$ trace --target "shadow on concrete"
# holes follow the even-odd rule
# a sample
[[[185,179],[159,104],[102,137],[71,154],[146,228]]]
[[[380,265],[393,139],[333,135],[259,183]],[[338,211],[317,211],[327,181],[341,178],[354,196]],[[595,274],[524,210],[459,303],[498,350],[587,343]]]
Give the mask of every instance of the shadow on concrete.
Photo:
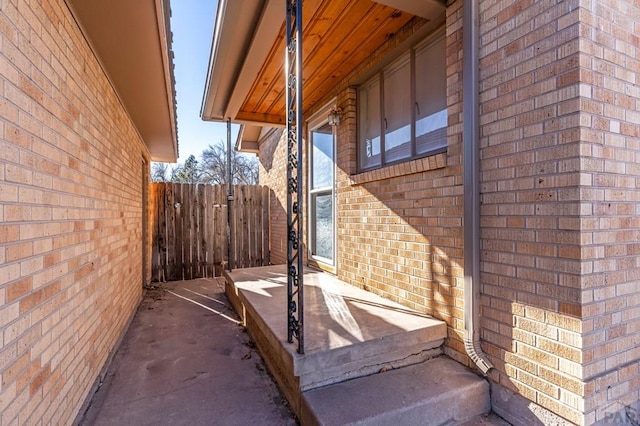
[[[212,278],[167,283],[156,289],[147,291],[127,333],[88,409],[80,421],[80,425],[174,425],[178,424],[201,425],[295,425],[296,421],[265,368],[261,359],[224,295],[224,284]]]

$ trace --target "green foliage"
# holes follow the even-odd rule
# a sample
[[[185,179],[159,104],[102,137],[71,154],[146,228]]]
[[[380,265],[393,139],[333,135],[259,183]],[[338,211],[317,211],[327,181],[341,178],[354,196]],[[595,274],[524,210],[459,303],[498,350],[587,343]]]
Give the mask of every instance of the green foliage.
[[[171,175],[171,182],[182,183],[199,183],[200,179],[200,175],[199,164],[194,155],[190,155],[187,159],[184,164],[179,164],[172,170]]]

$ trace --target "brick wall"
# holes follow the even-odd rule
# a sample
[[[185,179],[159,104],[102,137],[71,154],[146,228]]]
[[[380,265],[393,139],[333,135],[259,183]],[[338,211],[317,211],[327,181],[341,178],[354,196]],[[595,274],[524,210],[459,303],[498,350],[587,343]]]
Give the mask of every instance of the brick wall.
[[[482,337],[495,367],[491,378],[503,386],[576,423],[581,423],[582,398],[584,394],[581,309],[582,237],[579,227],[585,185],[590,181],[581,171],[585,164],[581,159],[582,150],[580,126],[585,124],[578,81],[580,57],[579,52],[578,1],[546,2],[504,0],[480,2],[481,197],[481,279],[483,284]]]
[[[343,280],[445,321],[449,329],[446,352],[461,362],[468,363],[462,342],[463,324],[462,178],[461,155],[461,79],[462,57],[459,50],[462,38],[460,7],[449,7],[446,19],[447,79],[448,83],[447,100],[449,119],[447,152],[424,158],[361,173],[357,169],[357,130],[356,91],[350,86],[373,68],[398,45],[420,30],[425,23],[417,19],[411,22],[339,86],[337,105],[346,113],[338,129],[337,152],[337,188],[338,276]]]
[[[307,116],[336,96],[336,105],[343,110],[344,116],[337,135],[337,169],[336,184],[337,222],[337,272],[340,279],[444,320],[449,324],[448,354],[463,362],[468,363],[462,343],[463,318],[462,305],[462,253],[461,80],[462,57],[460,51],[462,36],[460,7],[452,7],[447,14],[447,47],[448,105],[449,111],[448,152],[425,158],[364,173],[357,173],[357,153],[356,92],[351,86],[366,75],[406,40],[415,35],[427,22],[421,19],[414,19],[357,69],[336,85],[336,90],[306,112]],[[286,263],[286,190],[284,186],[286,147],[281,130],[275,130],[260,142],[260,183],[272,189],[271,236],[271,258],[273,263]]]
[[[0,219],[0,424],[69,424],[76,416],[91,387],[134,311],[141,296],[142,254],[143,177],[147,174],[148,155],[145,147],[63,1],[44,2],[2,1],[0,11]]]
[[[640,167],[637,163],[640,159],[640,90],[638,86],[640,71],[640,8],[636,1],[594,1],[586,3],[577,13],[581,22],[581,69],[579,75],[582,112],[581,149],[582,181],[589,184],[581,191],[582,217],[571,224],[579,230],[583,245],[581,252],[583,319],[583,374],[588,390],[585,403],[586,423],[604,419],[616,409],[635,404],[637,411],[640,398],[640,266],[638,259],[640,252]]]
[[[639,126],[637,77],[640,66],[637,51],[640,11],[633,2],[560,2],[500,1],[481,3],[483,246],[484,339],[490,344],[488,350],[498,368],[492,379],[572,421],[589,425],[621,407],[637,404],[639,396],[640,324],[637,249],[638,223],[638,144]]]
[[[369,73],[386,57],[405,41],[416,34],[427,23],[420,19],[412,20],[377,52],[336,86],[336,90],[306,112],[307,116],[336,96],[336,105],[343,110],[344,116],[337,135],[337,166],[336,187],[338,256],[336,260],[338,278],[447,321],[450,328],[449,353],[457,359],[467,363],[462,341],[463,320],[462,305],[462,184],[461,151],[461,55],[459,51],[461,40],[461,15],[458,8],[450,8],[452,24],[447,23],[447,66],[450,89],[448,93],[450,120],[448,153],[425,158],[364,173],[357,173],[356,128],[356,92],[351,86]],[[276,130],[260,142],[260,183],[272,189],[271,256],[273,263],[286,263],[286,194],[284,185],[286,149],[281,130]]]
[[[260,184],[270,187],[270,259],[272,264],[285,264],[287,260],[287,215],[286,160],[286,137],[283,129],[273,129],[261,142],[259,156],[259,170]]]
[[[487,0],[480,2],[481,296],[483,348],[495,367],[489,378],[496,384],[572,422],[585,425],[602,420],[612,410],[636,403],[640,398],[640,311],[638,250],[640,183],[640,117],[638,101],[640,10],[634,2],[579,1]],[[352,88],[404,39],[423,25],[415,20],[345,79],[319,105],[334,97],[345,115],[338,129],[337,170],[338,275],[341,279],[445,320],[449,327],[446,353],[467,364],[461,341],[463,327],[462,260],[462,0],[457,0],[447,7],[446,28],[447,51],[448,153],[363,173],[356,170],[356,91]],[[268,178],[273,189],[282,188],[276,173],[284,173],[284,144],[275,148],[278,138],[272,137],[265,146],[281,160]]]

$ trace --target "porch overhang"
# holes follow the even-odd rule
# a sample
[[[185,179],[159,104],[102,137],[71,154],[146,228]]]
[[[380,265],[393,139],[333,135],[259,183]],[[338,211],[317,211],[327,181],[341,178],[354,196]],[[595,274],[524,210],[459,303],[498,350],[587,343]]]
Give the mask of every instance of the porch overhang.
[[[268,0],[219,0],[218,5],[204,96],[201,111],[202,119],[208,121],[223,121],[230,117],[233,122],[243,124],[236,119],[242,101],[249,91],[282,27],[284,18],[282,1]],[[267,118],[264,123],[257,124],[270,124]],[[256,124],[256,120],[250,122]]]
[[[284,29],[285,5],[284,0],[219,0],[208,71],[201,108],[201,119],[208,121],[224,121],[228,119],[235,123],[259,127],[285,127]],[[442,22],[446,7],[445,2],[440,0],[425,0],[418,2],[411,0],[309,0],[304,3],[303,19],[304,75],[304,111],[308,110],[332,92],[336,85],[409,22],[415,20],[421,24]],[[250,146],[252,151],[258,141],[240,139],[236,146],[241,148]]]
[[[240,127],[235,145],[235,149],[241,152],[259,154],[259,141],[263,132],[263,128],[259,126],[250,125],[242,124]]]
[[[176,162],[178,155],[173,64],[171,48],[170,13],[170,0],[141,0],[133,2],[129,0],[90,1],[86,0],[65,0],[68,6],[97,58],[98,58],[121,102],[131,118],[148,149],[153,161]]]

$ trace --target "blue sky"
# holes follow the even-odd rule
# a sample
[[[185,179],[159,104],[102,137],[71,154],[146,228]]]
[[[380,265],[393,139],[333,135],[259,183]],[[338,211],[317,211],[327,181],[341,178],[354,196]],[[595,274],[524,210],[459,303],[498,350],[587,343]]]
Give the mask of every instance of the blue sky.
[[[174,54],[177,106],[178,137],[179,145],[179,162],[183,162],[191,154],[199,157],[201,153],[209,144],[226,143],[226,123],[203,122],[200,118],[200,111],[209,58],[217,4],[217,0],[178,0],[171,2],[171,27],[173,34],[173,48]],[[233,126],[232,133],[232,143],[236,142],[237,126]]]

